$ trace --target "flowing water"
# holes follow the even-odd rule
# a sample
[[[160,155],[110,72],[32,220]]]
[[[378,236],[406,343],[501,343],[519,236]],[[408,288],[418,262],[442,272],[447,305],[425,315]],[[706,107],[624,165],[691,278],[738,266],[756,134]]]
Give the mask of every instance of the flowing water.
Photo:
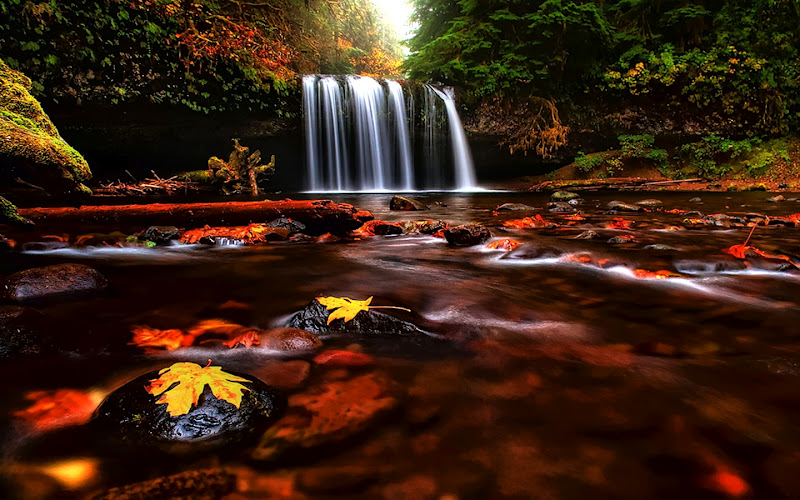
[[[429,193],[418,196],[433,207],[429,212],[388,212],[388,195],[342,195],[335,198],[372,211],[377,218],[392,221],[427,218],[486,224],[497,238],[512,238],[523,244],[512,251],[449,247],[441,238],[409,234],[338,243],[281,243],[255,247],[177,247],[150,249],[91,248],[4,254],[0,273],[51,263],[83,262],[98,268],[112,283],[108,293],[92,298],[39,305],[39,309],[57,321],[77,353],[68,357],[5,361],[1,366],[5,472],[17,481],[48,484],[64,498],[82,498],[93,491],[191,469],[224,466],[237,475],[237,493],[228,498],[563,498],[797,498],[800,494],[800,398],[800,273],[784,260],[738,260],[720,250],[743,242],[750,228],[687,225],[689,215],[663,212],[604,215],[605,204],[614,198],[631,202],[646,197],[635,193],[587,194],[583,221],[569,221],[566,215],[534,211],[561,226],[548,229],[503,229],[502,222],[533,213],[492,211],[500,203],[513,202],[543,207],[547,196],[527,193]],[[396,313],[436,334],[436,338],[362,337],[325,339],[326,348],[350,348],[375,357],[372,365],[339,369],[311,362],[308,378],[288,393],[365,373],[381,372],[393,382],[400,405],[351,439],[323,449],[308,448],[276,462],[252,461],[248,445],[227,452],[188,454],[176,459],[132,455],[92,440],[85,425],[42,434],[25,427],[12,413],[31,404],[23,398],[28,392],[68,388],[106,392],[147,371],[181,360],[205,361],[209,352],[183,351],[152,356],[128,344],[135,325],[183,329],[204,319],[226,317],[251,327],[270,328],[319,295],[342,296],[407,307],[412,313]],[[689,203],[692,193],[657,193],[668,209],[783,216],[800,211],[800,202],[765,203],[765,193],[702,193],[703,203]],[[769,254],[800,255],[800,227],[758,226],[749,243]],[[264,363],[298,362],[270,352],[254,355],[239,349],[217,359],[227,369],[257,374]],[[85,459],[89,469],[71,487],[47,468],[54,461]],[[606,240],[621,233],[634,235],[637,242],[613,246]],[[616,216],[633,222],[630,230],[605,228]],[[588,228],[601,234],[598,240],[577,240],[573,237]],[[13,235],[22,241],[40,239],[41,233]],[[670,272],[663,280],[636,270]],[[219,307],[230,301],[244,306],[233,311]],[[650,244],[665,244],[675,249],[646,249]],[[142,228],[92,228],[128,232]],[[327,478],[326,488],[308,478]]]
[[[477,188],[472,160],[464,131],[452,95],[431,86],[357,76],[308,75],[303,78],[303,94],[306,146],[307,189],[314,192],[359,191],[398,191],[455,189],[467,191]],[[415,136],[424,137],[419,150],[415,149]],[[418,98],[425,103],[420,109],[414,105]],[[443,154],[449,142],[450,155]]]

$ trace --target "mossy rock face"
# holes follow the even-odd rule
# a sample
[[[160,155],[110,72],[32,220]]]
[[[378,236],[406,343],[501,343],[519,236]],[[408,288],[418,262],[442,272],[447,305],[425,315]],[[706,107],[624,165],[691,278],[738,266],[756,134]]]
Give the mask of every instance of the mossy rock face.
[[[0,224],[6,224],[27,227],[31,227],[35,224],[33,222],[20,216],[17,211],[17,207],[13,204],[4,198],[0,196]]]
[[[92,193],[83,183],[91,178],[91,173],[88,165],[84,158],[61,138],[56,128],[39,104],[30,94],[31,82],[26,76],[10,68],[0,59],[0,171],[0,178],[12,178],[19,177],[38,185],[53,193],[83,195],[88,195]]]

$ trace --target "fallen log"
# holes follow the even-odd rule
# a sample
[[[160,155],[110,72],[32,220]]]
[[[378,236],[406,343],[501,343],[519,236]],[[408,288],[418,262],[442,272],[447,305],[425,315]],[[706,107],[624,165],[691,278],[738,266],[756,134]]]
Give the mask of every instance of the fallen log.
[[[105,205],[92,206],[19,209],[20,215],[42,225],[69,224],[117,224],[143,227],[151,225],[173,225],[185,228],[225,225],[236,226],[268,222],[278,218],[288,218],[305,224],[307,233],[314,235],[326,233],[342,234],[358,228],[365,222],[374,218],[371,213],[358,210],[350,204],[336,203],[331,200],[287,200],[280,201],[236,202],[171,204]]]
[[[543,191],[570,190],[574,191],[585,190],[610,189],[630,188],[642,185],[648,182],[648,179],[632,177],[618,178],[596,179],[577,180],[545,181],[530,187],[529,190],[538,192]]]

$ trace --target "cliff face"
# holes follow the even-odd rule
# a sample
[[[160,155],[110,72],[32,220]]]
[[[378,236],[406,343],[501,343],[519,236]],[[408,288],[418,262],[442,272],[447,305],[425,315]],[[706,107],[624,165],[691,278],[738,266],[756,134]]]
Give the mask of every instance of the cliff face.
[[[83,183],[91,178],[91,172],[85,159],[62,139],[53,123],[43,110],[38,101],[30,95],[31,81],[21,73],[10,68],[0,59],[0,181],[18,177],[37,185],[54,194],[82,195],[92,193]]]

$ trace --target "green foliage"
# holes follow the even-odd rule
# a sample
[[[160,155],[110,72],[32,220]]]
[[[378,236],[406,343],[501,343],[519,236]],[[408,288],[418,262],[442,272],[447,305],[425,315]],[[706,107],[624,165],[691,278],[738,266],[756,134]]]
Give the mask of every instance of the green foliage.
[[[574,158],[574,165],[582,172],[587,173],[592,171],[596,168],[600,166],[604,161],[603,156],[598,154],[588,155],[581,151],[576,154],[578,155]]]
[[[758,140],[745,139],[741,140],[732,140],[713,134],[708,134],[699,141],[683,145],[678,150],[678,157],[684,161],[702,177],[706,179],[717,179],[731,171],[733,167],[730,160],[750,152],[754,143],[758,143]]]

